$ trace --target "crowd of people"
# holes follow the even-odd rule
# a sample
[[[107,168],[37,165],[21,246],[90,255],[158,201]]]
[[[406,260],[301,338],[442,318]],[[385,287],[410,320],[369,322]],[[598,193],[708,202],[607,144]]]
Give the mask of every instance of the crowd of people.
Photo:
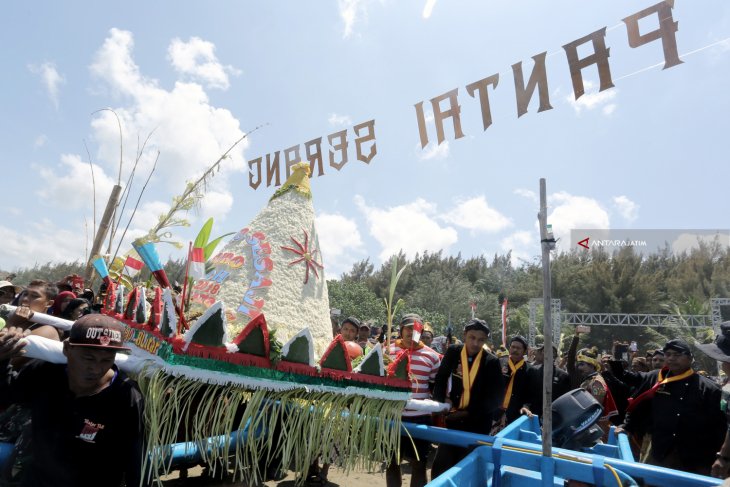
[[[694,358],[692,348],[682,339],[669,340],[664,346],[641,354],[636,343],[626,344],[615,342],[613,354],[602,354],[594,347],[580,346],[589,331],[579,325],[567,351],[561,355],[553,344],[554,363],[552,385],[553,400],[577,388],[586,390],[603,409],[598,425],[604,430],[604,440],[611,426],[628,435],[636,458],[646,463],[725,479],[730,472],[730,322],[724,322],[714,344],[699,345],[700,350],[722,364],[723,378],[716,381],[693,369]],[[451,429],[483,434],[495,434],[521,415],[543,416],[544,343],[531,349],[525,337],[515,335],[506,344],[493,350],[489,345],[490,330],[486,322],[475,318],[465,324],[462,340],[434,336],[431,326],[418,315],[408,314],[402,318],[389,351],[391,360],[405,349],[411,354],[412,397],[448,403],[449,411],[443,417],[405,409],[402,420],[419,424],[439,424]],[[427,484],[426,460],[433,445],[425,441],[403,438],[401,456],[411,464],[411,487]],[[363,325],[353,316],[343,321],[340,331],[345,340],[355,340],[365,349],[384,339],[382,328]],[[466,456],[470,450],[447,445],[438,445],[430,477],[435,478]],[[400,466],[394,459],[386,468],[387,487],[401,486]],[[422,331],[420,340],[414,340],[413,325],[420,322]],[[369,339],[362,339],[369,332]]]
[[[0,331],[0,441],[13,447],[0,474],[0,486],[59,487],[141,485],[144,444],[144,400],[136,383],[117,368],[114,362],[117,353],[129,353],[122,341],[123,325],[112,317],[92,312],[93,295],[76,275],[57,283],[35,280],[22,289],[7,281],[0,281],[0,303],[18,306]],[[67,364],[54,364],[24,357],[24,347],[30,334],[62,342]],[[44,313],[75,321],[70,330],[65,333],[54,327],[31,322],[33,313]]]
[[[144,399],[135,382],[114,365],[115,354],[129,352],[122,341],[123,325],[107,315],[98,314],[93,294],[76,275],[57,283],[35,280],[22,289],[8,281],[0,281],[0,303],[18,306],[0,331],[0,442],[13,445],[12,453],[0,475],[0,486],[99,486],[140,485],[144,444]],[[601,355],[595,347],[584,346],[588,331],[579,327],[564,355],[553,345],[553,400],[579,387],[589,393],[603,409],[599,424],[606,434],[611,426],[627,434],[640,462],[723,478],[730,473],[730,322],[724,322],[714,343],[698,346],[700,351],[721,363],[725,379],[723,384],[693,370],[693,348],[681,339],[670,340],[661,348],[640,353],[638,346],[616,343],[614,353]],[[476,317],[466,323],[461,338],[434,337],[434,329],[417,314],[403,314],[385,353],[387,362],[407,352],[413,399],[429,399],[448,404],[448,413],[435,415],[406,407],[402,419],[411,423],[443,426],[447,428],[481,434],[494,434],[522,415],[542,417],[545,343],[531,348],[525,338],[516,334],[496,350],[490,347],[490,326]],[[430,442],[403,438],[400,452],[385,467],[387,487],[402,485],[401,458],[411,463],[411,487],[426,485],[428,478],[427,459],[434,446]],[[352,358],[362,357],[378,343],[386,343],[386,330],[349,316],[340,323],[333,319],[333,336],[341,335]],[[29,334],[61,342],[68,364],[56,365],[24,357],[24,347]],[[433,479],[465,457],[470,450],[448,445],[437,446],[430,475]],[[31,321],[33,313],[45,313],[75,321],[69,332]],[[309,473],[324,484],[330,456],[320,469],[317,461]]]

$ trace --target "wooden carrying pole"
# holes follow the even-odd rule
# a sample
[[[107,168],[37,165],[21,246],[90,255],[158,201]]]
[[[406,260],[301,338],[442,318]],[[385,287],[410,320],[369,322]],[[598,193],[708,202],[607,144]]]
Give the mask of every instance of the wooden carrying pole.
[[[110,227],[114,212],[118,204],[120,195],[122,189],[120,185],[116,184],[113,188],[109,198],[101,221],[94,240],[87,264],[84,278],[87,283],[90,282],[93,275],[93,269],[92,262],[95,256],[99,253]]]
[[[553,355],[551,289],[550,262],[550,251],[554,243],[552,235],[548,233],[547,224],[546,183],[545,178],[540,178],[540,204],[539,221],[542,255],[543,286],[544,310],[544,328],[543,332],[544,340],[543,385],[543,433],[542,444],[544,457],[552,457],[552,390],[554,362]]]

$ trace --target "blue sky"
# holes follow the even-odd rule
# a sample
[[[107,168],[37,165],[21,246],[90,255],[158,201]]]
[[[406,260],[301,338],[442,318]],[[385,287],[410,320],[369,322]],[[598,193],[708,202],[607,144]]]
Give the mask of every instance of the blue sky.
[[[547,177],[550,223],[565,242],[572,228],[728,228],[728,113],[730,109],[730,3],[723,0],[676,0],[672,14],[678,23],[677,42],[684,64],[664,70],[661,41],[630,49],[622,19],[657,2],[650,0],[541,1],[343,0],[328,2],[127,2],[118,5],[93,2],[14,2],[6,5],[0,39],[5,46],[0,95],[0,165],[3,176],[0,268],[8,270],[38,262],[84,259],[92,231],[93,201],[86,144],[96,171],[98,219],[117,175],[120,142],[115,118],[100,108],[112,107],[122,119],[124,147],[123,182],[131,169],[138,141],[155,130],[141,159],[130,199],[136,197],[159,149],[159,164],[126,239],[145,234],[178,193],[247,130],[268,123],[239,146],[211,185],[199,212],[190,215],[192,229],[176,232],[175,238],[186,243],[209,215],[216,217],[215,233],[240,230],[266,205],[274,187],[250,188],[247,161],[321,137],[326,155],[328,134],[347,129],[349,162],[338,171],[325,163],[325,175],[311,180],[327,277],[335,277],[366,256],[376,264],[402,247],[410,256],[425,250],[468,256],[512,251],[517,259],[533,260],[539,253],[536,219],[539,178]],[[575,102],[563,45],[605,27],[614,87],[599,93],[596,67],[583,69],[586,94]],[[414,105],[423,101],[429,118],[430,99],[457,88],[465,137],[456,139],[450,121],[445,122],[446,142],[421,149]],[[551,110],[538,113],[537,95],[524,116],[517,118],[512,64],[522,61],[526,74],[532,70],[532,56],[546,51]],[[489,91],[493,124],[484,132],[478,100],[467,95],[466,85],[499,72],[499,85]],[[375,119],[377,154],[368,165],[356,160],[353,125]],[[657,28],[654,15],[639,22],[643,33]],[[161,255],[179,255],[172,246],[160,246]],[[431,121],[428,137],[437,138]]]

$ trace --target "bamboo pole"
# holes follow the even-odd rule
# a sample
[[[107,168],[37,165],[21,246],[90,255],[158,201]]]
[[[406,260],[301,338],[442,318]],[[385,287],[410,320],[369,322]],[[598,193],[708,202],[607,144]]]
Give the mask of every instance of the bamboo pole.
[[[107,205],[95,236],[94,242],[87,263],[85,274],[85,281],[90,281],[93,275],[92,259],[98,254],[102,246],[110,226],[114,211],[118,204],[120,195],[122,189],[120,185],[116,184],[113,188],[107,203]]]

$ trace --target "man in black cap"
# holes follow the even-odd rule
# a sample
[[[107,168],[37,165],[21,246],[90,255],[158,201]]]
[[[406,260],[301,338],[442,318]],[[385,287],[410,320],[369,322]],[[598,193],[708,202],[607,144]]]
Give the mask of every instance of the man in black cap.
[[[450,346],[445,353],[435,381],[433,396],[435,401],[451,403],[451,409],[446,417],[446,428],[482,434],[490,434],[493,418],[500,406],[504,393],[504,384],[498,359],[484,348],[487,342],[490,331],[485,321],[478,319],[472,319],[465,325],[463,344]],[[469,453],[468,449],[442,444],[438,448],[432,469],[432,478],[436,477],[457,463]],[[451,390],[447,397],[449,379],[451,379]]]
[[[107,315],[94,314],[81,317],[72,326],[69,338],[63,343],[63,352],[67,359],[67,364],[56,364],[34,361],[9,385],[5,370],[0,371],[0,398],[28,402],[32,411],[33,458],[30,468],[25,471],[21,485],[43,487],[73,487],[100,486],[140,485],[142,457],[144,451],[143,398],[136,384],[114,365],[116,353],[130,353],[123,343],[124,325]],[[16,327],[0,332],[0,355],[7,353],[21,354],[23,345],[22,338],[28,334]]]
[[[646,463],[709,476],[712,463],[727,431],[725,416],[721,410],[721,391],[719,386],[710,380],[694,372],[691,367],[693,359],[690,347],[684,340],[676,339],[668,341],[663,348],[665,356],[665,368],[647,373],[636,396],[631,401],[628,407],[624,427],[629,432],[643,431],[644,426],[653,439]]]
[[[664,356],[664,351],[660,349],[652,351],[651,358],[651,370],[661,370],[664,366],[665,357]]]
[[[725,375],[722,391],[721,407],[726,416],[728,430],[725,435],[725,439],[719,452],[717,452],[715,462],[712,464],[711,471],[712,476],[719,478],[725,478],[730,476],[730,321],[721,323],[720,332],[713,343],[698,345],[698,347],[703,353],[720,362],[722,371]]]
[[[355,341],[357,340],[361,324],[357,318],[351,316],[345,319],[342,323],[340,327],[340,333],[345,341]]]
[[[502,428],[519,417],[523,408],[530,409],[530,403],[533,394],[530,389],[531,383],[531,367],[525,359],[528,351],[528,344],[525,338],[519,335],[512,337],[509,343],[509,356],[502,370],[506,388],[501,407],[504,413],[495,431]]]

